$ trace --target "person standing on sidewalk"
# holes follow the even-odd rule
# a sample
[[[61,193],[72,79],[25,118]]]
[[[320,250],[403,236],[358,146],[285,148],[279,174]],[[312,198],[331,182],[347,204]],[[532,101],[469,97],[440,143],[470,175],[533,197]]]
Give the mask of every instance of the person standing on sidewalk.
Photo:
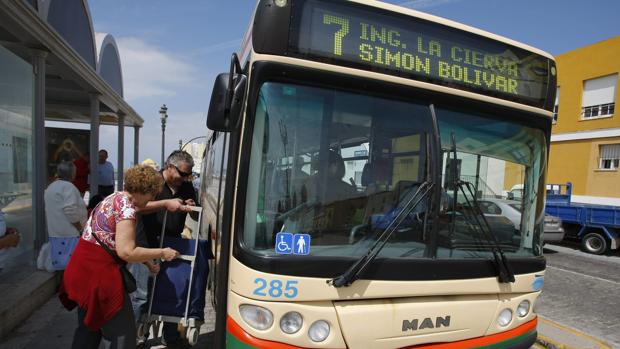
[[[88,177],[90,173],[89,153],[87,152],[81,156],[73,161],[74,166],[75,164],[76,171],[75,180],[74,178],[73,183],[80,193],[81,197],[84,197],[85,193],[88,189]]]
[[[123,284],[123,278],[119,268],[126,268],[116,260],[120,259],[130,263],[138,263],[160,259],[169,261],[179,256],[179,252],[169,248],[145,248],[136,246],[135,233],[136,210],[145,207],[161,190],[163,180],[158,172],[148,166],[136,166],[126,171],[125,178],[124,191],[117,192],[105,198],[92,213],[64,274],[59,296],[64,306],[70,311],[78,305],[78,327],[75,331],[72,348],[97,349],[103,340],[104,348],[134,348],[136,344],[136,327],[129,295]],[[111,255],[116,254],[116,258]]]
[[[114,191],[114,168],[112,164],[108,160],[107,162],[108,153],[105,149],[101,149],[98,153],[98,173],[99,177],[98,194],[102,195],[104,198],[115,192]]]
[[[180,237],[185,225],[187,213],[191,211],[187,206],[196,206],[196,193],[191,181],[192,169],[194,165],[194,161],[191,155],[184,151],[178,150],[171,153],[167,159],[164,167],[160,172],[163,179],[162,189],[153,202],[149,202],[145,208],[139,210],[138,229],[138,236],[142,235],[146,240],[151,248],[159,247],[159,240],[158,236],[162,230],[165,210],[169,211],[166,219],[165,236]],[[135,313],[141,313],[147,300],[148,279],[145,283],[143,266],[132,266],[132,272],[141,273],[133,268],[138,268],[142,270],[142,275],[137,275],[138,289],[134,294],[133,304]],[[176,323],[163,322],[163,339],[167,346],[175,347],[181,345],[181,338]]]
[[[52,267],[56,270],[64,270],[77,243],[83,227],[87,219],[87,208],[78,190],[72,183],[75,178],[76,170],[73,162],[68,161],[64,161],[57,165],[57,179],[49,185],[44,194],[46,219],[51,252]]]

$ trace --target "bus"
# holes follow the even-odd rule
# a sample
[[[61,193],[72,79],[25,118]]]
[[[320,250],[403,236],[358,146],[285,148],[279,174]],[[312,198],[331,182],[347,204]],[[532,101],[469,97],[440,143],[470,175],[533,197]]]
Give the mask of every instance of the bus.
[[[201,177],[202,226],[214,256],[210,277],[210,292],[215,311],[214,347],[225,348],[529,348],[537,338],[537,316],[533,309],[544,282],[545,268],[542,245],[546,166],[556,89],[556,67],[552,55],[506,38],[427,14],[378,1],[286,0],[259,0],[240,51],[231,55],[230,71],[216,76],[206,121],[209,135]],[[522,185],[519,227],[480,200],[500,196],[516,185]]]

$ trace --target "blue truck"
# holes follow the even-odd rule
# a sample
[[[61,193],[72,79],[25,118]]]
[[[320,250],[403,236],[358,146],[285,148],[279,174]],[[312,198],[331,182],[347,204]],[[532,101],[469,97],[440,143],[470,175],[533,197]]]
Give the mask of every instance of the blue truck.
[[[610,249],[614,250],[620,248],[620,207],[612,206],[589,204],[571,202],[572,183],[569,182],[565,184],[547,184],[547,198],[545,210],[547,214],[561,218],[567,233],[580,239],[583,250],[589,253],[596,254],[603,254]]]

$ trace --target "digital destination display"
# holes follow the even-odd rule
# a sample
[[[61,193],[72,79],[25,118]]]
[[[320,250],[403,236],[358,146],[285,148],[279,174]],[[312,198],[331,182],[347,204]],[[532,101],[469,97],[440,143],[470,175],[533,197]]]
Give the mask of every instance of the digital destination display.
[[[405,77],[512,100],[543,108],[547,98],[550,71],[555,71],[549,58],[497,41],[450,27],[421,19],[359,6],[354,3],[345,4],[318,0],[308,0],[294,15],[291,36],[291,50],[306,58]]]

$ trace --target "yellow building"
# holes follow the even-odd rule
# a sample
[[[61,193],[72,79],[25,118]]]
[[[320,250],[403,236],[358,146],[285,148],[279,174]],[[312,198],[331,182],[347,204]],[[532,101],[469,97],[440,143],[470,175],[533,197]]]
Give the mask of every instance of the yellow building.
[[[558,71],[558,91],[556,101],[556,114],[552,131],[547,183],[573,183],[573,201],[579,202],[614,205],[620,206],[620,174],[618,170],[620,154],[620,118],[615,107],[615,101],[619,99],[618,80],[620,69],[620,35],[616,37],[556,56]]]

